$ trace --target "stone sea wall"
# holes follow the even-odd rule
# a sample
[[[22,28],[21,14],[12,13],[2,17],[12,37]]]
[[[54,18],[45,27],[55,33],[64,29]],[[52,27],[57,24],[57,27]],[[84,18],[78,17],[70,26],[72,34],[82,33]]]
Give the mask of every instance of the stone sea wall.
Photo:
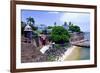
[[[84,39],[84,32],[73,32],[75,33],[70,33],[71,36],[70,41],[70,42],[74,42],[79,41]]]

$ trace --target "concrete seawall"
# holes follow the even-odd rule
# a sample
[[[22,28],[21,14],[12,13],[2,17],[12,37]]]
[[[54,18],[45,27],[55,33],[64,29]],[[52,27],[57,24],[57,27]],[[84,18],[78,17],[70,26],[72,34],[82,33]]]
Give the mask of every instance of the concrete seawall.
[[[75,46],[82,47],[90,48],[90,41],[85,39],[83,40],[82,40],[74,42],[70,42],[71,44]]]

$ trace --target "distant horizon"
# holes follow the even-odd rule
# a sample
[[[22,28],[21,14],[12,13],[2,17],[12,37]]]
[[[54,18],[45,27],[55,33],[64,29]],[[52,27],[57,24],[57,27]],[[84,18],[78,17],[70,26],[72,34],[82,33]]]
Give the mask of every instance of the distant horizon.
[[[70,21],[71,22],[73,22],[71,23],[80,27],[81,31],[86,32],[90,32],[90,14],[88,13],[81,13],[77,12],[79,13],[73,12],[69,12],[55,11],[43,11],[29,10],[21,10],[21,21],[22,21],[26,22],[26,18],[30,17],[34,18],[35,22],[35,24],[41,25],[42,24],[48,26],[54,26],[55,21],[58,27],[58,24],[60,26],[64,24],[64,22],[67,22],[68,25]]]

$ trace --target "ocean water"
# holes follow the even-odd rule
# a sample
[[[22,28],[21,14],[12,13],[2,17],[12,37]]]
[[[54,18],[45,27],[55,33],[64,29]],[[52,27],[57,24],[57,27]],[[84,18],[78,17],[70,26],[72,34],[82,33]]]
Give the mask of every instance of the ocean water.
[[[90,58],[90,48],[81,48],[80,53],[80,60],[89,60]]]
[[[90,58],[90,48],[88,48],[82,47],[80,51],[80,60],[89,60]],[[85,32],[84,35],[84,39],[86,39],[90,41],[90,32]]]

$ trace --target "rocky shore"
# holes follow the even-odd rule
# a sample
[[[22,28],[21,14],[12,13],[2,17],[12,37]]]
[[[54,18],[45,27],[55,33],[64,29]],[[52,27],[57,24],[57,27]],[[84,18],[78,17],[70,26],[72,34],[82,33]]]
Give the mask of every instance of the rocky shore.
[[[47,57],[47,61],[58,61],[61,56],[62,58],[62,56],[65,52],[66,50],[67,52],[67,48],[58,48],[60,49],[56,48],[51,48],[49,49],[44,53]]]

